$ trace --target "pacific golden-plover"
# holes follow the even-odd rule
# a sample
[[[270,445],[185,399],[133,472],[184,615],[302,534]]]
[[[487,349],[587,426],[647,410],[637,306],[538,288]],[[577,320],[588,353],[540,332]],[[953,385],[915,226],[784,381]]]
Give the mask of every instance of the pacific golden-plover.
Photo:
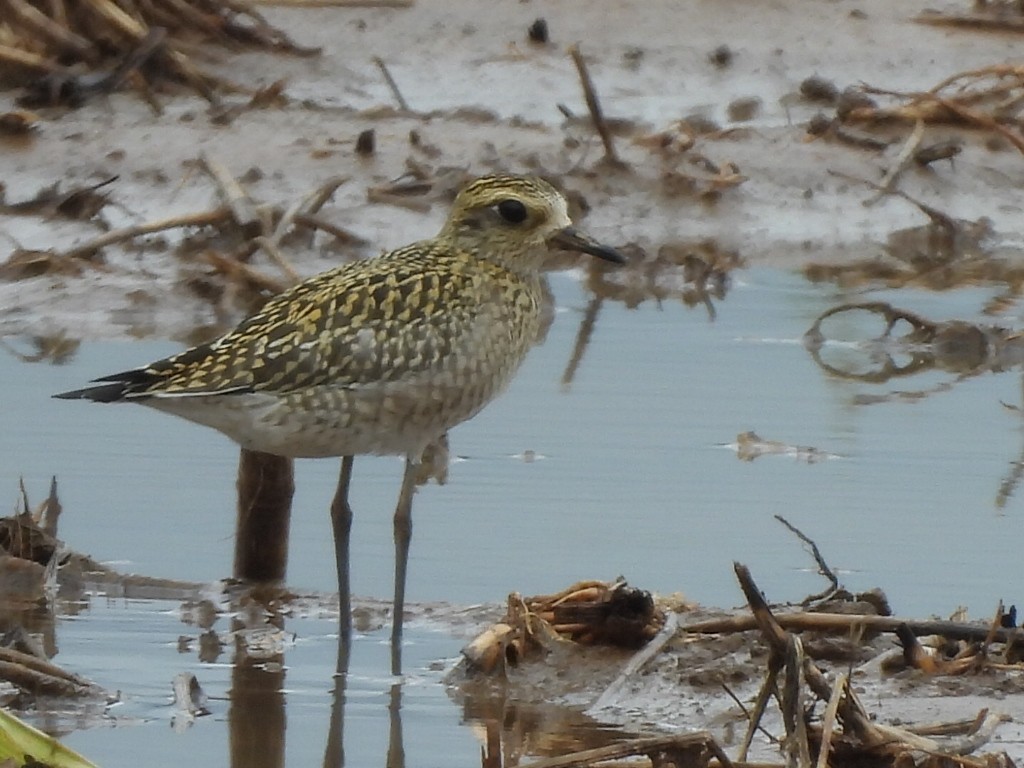
[[[143,367],[96,379],[97,385],[58,394],[57,398],[136,402],[217,429],[247,449],[294,458],[344,456],[332,510],[339,584],[346,605],[348,593],[348,532],[352,521],[347,492],[354,454],[405,455],[406,465],[394,518],[396,556],[392,639],[393,653],[400,643],[416,469],[425,449],[444,436],[450,428],[472,417],[508,385],[539,332],[545,287],[541,269],[549,245],[584,252],[611,262],[624,262],[622,255],[575,230],[570,220],[565,198],[549,184],[537,178],[505,175],[478,178],[460,190],[438,236],[316,275],[269,300],[260,311],[220,338]]]

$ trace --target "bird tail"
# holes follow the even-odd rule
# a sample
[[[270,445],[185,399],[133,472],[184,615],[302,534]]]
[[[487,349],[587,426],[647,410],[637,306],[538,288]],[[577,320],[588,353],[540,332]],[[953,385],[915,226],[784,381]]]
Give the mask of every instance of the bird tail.
[[[145,388],[157,378],[152,372],[145,369],[135,369],[95,379],[96,385],[52,395],[58,399],[82,399],[105,403],[145,397]]]

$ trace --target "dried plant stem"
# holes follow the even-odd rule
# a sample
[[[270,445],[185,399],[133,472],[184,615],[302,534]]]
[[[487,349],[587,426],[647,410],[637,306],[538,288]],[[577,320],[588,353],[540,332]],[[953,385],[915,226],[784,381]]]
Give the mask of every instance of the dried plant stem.
[[[186,214],[161,220],[128,227],[108,232],[82,244],[73,247],[62,254],[63,258],[74,258],[87,259],[104,247],[130,240],[136,237],[176,228],[191,226],[211,226],[224,223],[231,218],[231,210],[226,205],[209,211]]]
[[[411,111],[395,80],[392,76],[385,62],[380,57],[374,56],[373,60],[381,72],[392,94],[398,103],[401,110],[407,112]]]
[[[618,165],[622,162],[618,157],[610,130],[605,120],[599,100],[585,61],[578,45],[573,45],[568,49],[578,71],[585,98],[594,126],[602,141],[605,152],[605,160]]]

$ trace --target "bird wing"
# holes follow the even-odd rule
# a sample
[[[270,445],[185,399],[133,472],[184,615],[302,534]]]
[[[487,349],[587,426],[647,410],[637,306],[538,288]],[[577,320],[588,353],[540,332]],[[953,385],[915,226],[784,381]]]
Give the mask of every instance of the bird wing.
[[[126,399],[208,396],[262,391],[284,393],[318,385],[354,387],[404,379],[458,365],[496,343],[509,324],[501,321],[505,303],[498,301],[499,283],[510,279],[510,274],[495,266],[493,274],[478,267],[466,272],[449,264],[443,271],[432,267],[433,261],[412,246],[382,257],[347,265],[314,277],[269,300],[260,311],[220,338],[141,368],[97,379],[98,386],[57,395],[107,401]]]

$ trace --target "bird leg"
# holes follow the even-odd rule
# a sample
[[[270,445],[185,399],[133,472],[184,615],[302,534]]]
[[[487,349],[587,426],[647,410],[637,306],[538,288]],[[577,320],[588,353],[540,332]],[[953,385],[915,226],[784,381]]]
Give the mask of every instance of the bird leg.
[[[349,544],[353,513],[348,501],[348,493],[354,460],[352,456],[344,456],[342,459],[337,489],[331,505],[331,515],[334,539],[339,598],[340,643],[348,644],[351,634],[351,613],[349,567]]]
[[[395,570],[392,635],[391,642],[392,674],[401,674],[401,641],[405,596],[405,588],[409,548],[412,532],[412,502],[416,487],[419,463],[410,456],[406,460],[401,489],[394,516]]]

